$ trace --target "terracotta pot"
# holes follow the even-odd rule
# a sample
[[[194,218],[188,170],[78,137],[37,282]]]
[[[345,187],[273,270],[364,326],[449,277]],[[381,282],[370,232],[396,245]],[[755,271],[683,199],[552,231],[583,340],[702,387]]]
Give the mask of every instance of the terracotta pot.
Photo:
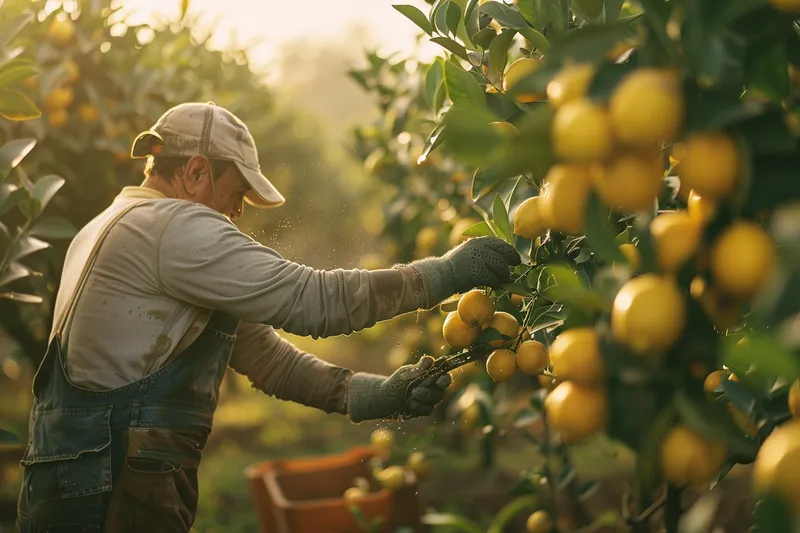
[[[249,479],[262,533],[363,533],[342,497],[346,489],[352,486],[355,478],[364,477],[374,484],[371,474],[370,459],[375,455],[369,447],[357,447],[339,455],[282,460],[260,463],[248,467],[244,472]],[[427,531],[420,521],[420,505],[417,495],[417,485],[412,485],[394,492],[373,486],[371,492],[358,501],[358,507],[370,523],[378,517],[384,517],[380,533],[393,533],[400,527],[409,527],[416,533],[423,533]]]

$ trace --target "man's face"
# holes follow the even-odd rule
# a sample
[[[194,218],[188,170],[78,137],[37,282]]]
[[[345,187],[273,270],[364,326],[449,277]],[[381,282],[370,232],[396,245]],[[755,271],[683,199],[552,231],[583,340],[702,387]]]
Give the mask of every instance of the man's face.
[[[188,197],[193,201],[204,205],[234,220],[238,219],[242,215],[244,196],[251,188],[233,163],[225,165],[221,175],[213,175],[213,170],[209,160],[203,156],[194,156],[189,161],[179,177]]]

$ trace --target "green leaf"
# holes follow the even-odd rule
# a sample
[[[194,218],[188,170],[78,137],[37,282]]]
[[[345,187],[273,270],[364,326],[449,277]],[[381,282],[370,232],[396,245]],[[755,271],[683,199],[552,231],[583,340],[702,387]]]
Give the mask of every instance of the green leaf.
[[[501,33],[493,40],[489,48],[489,66],[490,70],[498,80],[502,77],[508,58],[508,51],[517,32],[512,29],[503,29]]]
[[[29,194],[27,190],[23,188],[17,188],[14,186],[10,193],[4,196],[0,204],[0,217],[15,207],[22,201],[28,198]]]
[[[718,403],[710,403],[702,396],[695,396],[681,390],[676,393],[674,400],[683,421],[696,432],[707,437],[719,439],[724,442],[729,452],[746,457],[754,457],[758,450],[758,446],[754,441],[747,438],[733,420],[725,408]]]
[[[4,68],[0,73],[0,89],[4,89],[9,86],[17,84],[37,74],[38,70],[32,65],[22,65],[18,66],[15,66],[11,68]]]
[[[7,143],[0,148],[0,180],[5,180],[11,172],[35,146],[37,141],[34,139],[16,139]]]
[[[15,435],[8,431],[0,427],[0,445],[17,445],[21,443],[20,439]]]
[[[449,527],[456,531],[462,531],[466,533],[484,533],[480,525],[464,517],[458,515],[445,513],[427,513],[420,518],[423,524],[434,526]]]
[[[539,22],[538,12],[535,0],[518,0],[516,4],[519,12],[522,16],[531,26],[540,28],[545,26]]]
[[[538,495],[526,495],[517,498],[502,507],[495,516],[490,525],[487,529],[485,533],[503,533],[508,525],[522,512],[532,512],[538,509],[540,505]]]
[[[473,13],[475,8],[478,4],[479,0],[469,0],[466,7],[464,11],[464,24],[469,20]]]
[[[458,57],[465,60],[469,62],[469,58],[465,47],[460,44],[452,39],[445,37],[436,37],[429,39],[434,43],[438,44],[452,53]]]
[[[33,19],[34,15],[33,13],[25,13],[7,20],[0,22],[0,50],[5,49],[8,45],[27,23]]]
[[[445,62],[445,79],[448,95],[454,104],[465,104],[468,106],[478,108],[485,108],[485,101],[484,92],[480,84],[476,81],[474,77],[457,65],[451,62]]]
[[[67,220],[61,217],[50,217],[37,222],[35,226],[30,230],[29,235],[45,239],[71,239],[76,235],[77,229]]]
[[[538,293],[551,300],[574,305],[581,309],[605,311],[609,308],[608,303],[598,294],[592,291],[574,271],[567,266],[549,264],[542,269],[539,279]]]
[[[533,296],[534,294],[528,287],[523,284],[519,283],[503,283],[501,286],[503,290],[509,292],[510,294],[514,294],[529,297]]]
[[[796,532],[796,528],[793,524],[792,509],[788,502],[776,495],[768,495],[757,502],[753,515],[754,527],[751,531],[754,533],[791,533]]]
[[[357,83],[364,89],[368,91],[371,90],[365,78],[362,73],[356,70],[351,69],[346,74]]]
[[[493,236],[494,234],[490,227],[485,221],[481,221],[471,226],[465,230],[462,234],[464,236],[472,237],[489,236]]]
[[[546,54],[550,51],[550,43],[546,37],[541,33],[533,28],[526,27],[524,28],[518,28],[518,31],[528,40],[532,43],[533,47],[541,52],[541,53]]]
[[[47,205],[52,198],[65,183],[64,179],[55,175],[47,175],[37,181],[31,194],[32,197],[38,200],[41,204],[41,210],[44,210]]]
[[[658,413],[646,431],[646,435],[643,441],[636,467],[637,471],[637,477],[644,491],[651,493],[657,485],[660,479],[660,454],[661,443],[670,429],[677,414],[675,406],[670,403]]]
[[[493,28],[487,27],[475,33],[472,37],[472,41],[478,46],[484,50],[489,49],[491,45],[498,35]]]
[[[473,201],[477,202],[498,188],[507,180],[514,176],[499,171],[495,169],[482,169],[478,168],[473,176],[472,189],[472,197]]]
[[[527,22],[517,10],[509,6],[499,2],[494,1],[490,1],[483,4],[479,7],[479,11],[490,16],[505,28],[516,29],[528,27]]]
[[[435,111],[436,106],[436,96],[444,80],[444,73],[443,60],[437,57],[431,65],[428,70],[425,77],[425,86],[428,102]]]
[[[49,248],[51,245],[44,241],[28,236],[23,235],[16,243],[16,245],[10,250],[9,259],[12,261],[16,261],[24,257],[39,251]]]
[[[414,23],[428,35],[433,35],[433,29],[427,18],[421,10],[411,5],[392,5],[393,8],[405,16]]]
[[[24,303],[39,304],[43,302],[43,298],[39,296],[35,295],[26,294],[13,292],[8,292],[4,293],[0,293],[0,298],[5,299],[11,300],[18,303]],[[1,282],[0,286],[2,286]]]
[[[620,262],[625,262],[625,258],[615,242],[616,234],[614,227],[609,218],[609,209],[604,206],[596,192],[592,191],[587,201],[585,230],[587,239],[592,249],[598,256],[602,260],[607,263]]]
[[[423,162],[433,150],[437,148],[444,140],[444,133],[446,129],[446,122],[442,122],[436,126],[428,138],[421,154],[417,161],[418,164]]]
[[[0,116],[12,121],[21,121],[35,119],[41,117],[41,112],[33,102],[24,94],[18,91],[8,90],[2,90],[0,93]]]
[[[446,26],[450,33],[455,36],[458,31],[459,25],[461,22],[461,8],[456,2],[450,1],[444,9]]]
[[[510,243],[512,239],[512,233],[508,214],[502,197],[500,194],[496,194],[492,208],[492,218],[499,229],[503,240]]]
[[[739,343],[734,337],[724,337],[722,344],[722,351],[721,355],[723,363],[730,367],[748,368],[752,364],[756,365],[760,373],[763,373],[772,377],[783,377],[792,382],[800,377],[800,363],[794,354],[781,343],[776,334],[772,333],[765,333],[753,331],[749,334],[746,342]]]
[[[746,84],[748,91],[757,91],[778,102],[789,95],[791,84],[787,67],[788,57],[786,46],[783,42],[774,42],[767,48],[754,51],[752,62],[747,65]]]

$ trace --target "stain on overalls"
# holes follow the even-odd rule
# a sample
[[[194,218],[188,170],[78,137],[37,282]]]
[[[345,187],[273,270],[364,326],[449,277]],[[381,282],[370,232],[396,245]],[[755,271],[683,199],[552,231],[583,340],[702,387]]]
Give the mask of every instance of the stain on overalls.
[[[81,388],[70,381],[66,373],[59,335],[53,338],[35,377],[33,387],[34,399],[29,426],[29,440],[22,462],[24,473],[18,504],[17,529],[19,533],[68,533],[188,532],[195,519],[198,495],[197,475],[203,449],[210,434],[220,386],[229,361],[239,323],[237,318],[214,311],[206,328],[189,348],[147,377],[123,387],[109,391],[94,391]]]

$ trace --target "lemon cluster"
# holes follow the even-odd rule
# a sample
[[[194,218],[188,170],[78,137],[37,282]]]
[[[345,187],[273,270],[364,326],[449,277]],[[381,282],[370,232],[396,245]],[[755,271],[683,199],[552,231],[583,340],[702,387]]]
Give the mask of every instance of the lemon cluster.
[[[492,380],[499,383],[510,380],[518,369],[529,375],[541,374],[548,365],[549,359],[545,346],[537,341],[531,340],[527,330],[523,331],[517,319],[509,313],[497,310],[493,299],[482,290],[474,290],[466,293],[458,300],[457,310],[448,314],[444,321],[442,330],[445,341],[450,348],[458,350],[466,348],[475,343],[483,330],[493,328],[505,338],[488,341],[488,345],[494,348],[487,359],[485,369]],[[480,371],[480,367],[473,363],[451,372],[452,388],[458,388],[463,383],[464,378]]]

